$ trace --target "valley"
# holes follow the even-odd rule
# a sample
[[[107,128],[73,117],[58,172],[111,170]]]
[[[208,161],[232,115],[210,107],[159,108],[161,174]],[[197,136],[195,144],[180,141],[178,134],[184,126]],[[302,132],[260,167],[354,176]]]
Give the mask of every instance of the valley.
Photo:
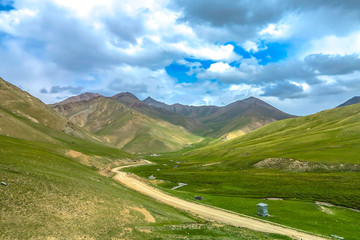
[[[287,239],[296,233],[287,232],[285,226],[328,238],[334,235],[350,239],[358,239],[360,200],[360,158],[358,149],[360,136],[360,104],[354,104],[327,110],[308,116],[300,117],[287,114],[254,97],[235,102],[224,107],[204,106],[168,105],[149,98],[142,101],[130,93],[120,93],[109,98],[95,93],[85,93],[55,104],[48,105],[0,78],[0,124],[1,180],[8,186],[1,186],[1,224],[7,227],[0,232],[1,239],[77,239],[81,238],[104,239],[180,239],[190,235],[192,239],[212,239],[213,235],[221,239]],[[139,164],[150,160],[153,164],[123,169],[137,175],[134,179],[126,178],[127,174],[115,175],[110,170],[116,167]],[[256,214],[256,205],[261,202],[268,204],[270,217],[261,217]],[[184,204],[166,206],[161,199],[153,194],[160,190],[163,198],[175,199]],[[246,218],[241,220],[221,220],[227,210]],[[258,226],[258,221],[281,225],[281,230],[267,231],[272,225]],[[224,209],[216,213],[219,217],[209,219],[205,213],[218,208]],[[145,184],[143,190],[137,189],[132,185],[136,183]],[[256,221],[252,228],[246,219]],[[315,239],[308,235],[304,235],[302,239]],[[143,196],[145,189],[150,193]],[[185,205],[193,206],[190,211]],[[232,219],[235,215],[224,217]]]
[[[245,215],[239,215],[217,208],[217,209],[201,204],[195,203],[191,201],[185,201],[179,198],[174,197],[148,185],[124,172],[120,171],[122,169],[137,166],[135,165],[129,165],[129,166],[113,168],[115,169],[111,170],[117,174],[113,178],[128,188],[133,189],[147,196],[149,196],[161,202],[179,209],[191,212],[202,218],[239,227],[243,227],[254,230],[264,232],[274,233],[288,236],[292,238],[308,239],[312,239],[316,240],[327,239],[323,237],[314,235],[284,226],[272,224],[267,221],[261,221]],[[151,164],[151,162],[147,162],[139,165],[144,165]]]
[[[120,0],[0,0],[0,240],[321,240],[360,240],[360,0],[335,1],[239,0]]]
[[[358,214],[359,204],[359,153],[357,149],[359,145],[359,118],[360,104],[340,108],[332,109],[308,116],[275,122],[233,140],[224,142],[216,142],[203,147],[191,149],[156,157],[146,156],[150,160],[158,165],[134,168],[130,171],[146,178],[152,174],[158,179],[164,180],[159,187],[171,193],[189,200],[193,199],[196,195],[204,197],[207,204],[254,216],[254,206],[260,201],[265,202],[276,209],[273,217],[268,217],[271,221],[325,235],[331,235],[334,231],[348,239],[356,239],[360,237],[355,229],[359,228]],[[322,210],[315,202],[326,202],[348,208],[336,207],[331,208],[332,214]],[[187,185],[175,191],[170,191],[178,182],[187,183]],[[265,200],[269,198],[279,198],[284,200],[280,201]]]

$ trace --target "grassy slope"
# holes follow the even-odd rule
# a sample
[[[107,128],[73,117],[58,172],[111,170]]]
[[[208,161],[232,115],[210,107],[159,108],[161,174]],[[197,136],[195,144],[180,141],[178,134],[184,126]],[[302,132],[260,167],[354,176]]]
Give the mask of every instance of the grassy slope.
[[[96,98],[89,101],[82,101],[59,106],[55,106],[58,111],[71,119],[75,123],[96,134],[105,138],[111,143],[118,147],[131,152],[161,152],[178,150],[185,145],[201,140],[201,138],[190,133],[183,128],[162,120],[158,120],[145,115],[115,100],[107,98]]]
[[[290,157],[302,160],[319,162],[340,163],[360,163],[360,153],[356,148],[360,142],[360,104],[346,107],[329,110],[305,117],[280,121],[268,125],[244,136],[225,143],[207,147],[188,154],[188,156],[206,157],[209,160],[222,160],[237,161],[239,167],[248,165],[268,157]]]
[[[117,149],[112,148],[101,142],[94,136],[71,124],[65,119],[49,108],[39,100],[14,86],[0,79],[0,181],[7,182],[7,186],[0,185],[0,210],[1,214],[0,223],[0,239],[120,239],[182,239],[190,235],[195,239],[210,239],[214,236],[220,239],[287,239],[280,236],[259,233],[227,226],[220,226],[200,221],[181,212],[155,202],[141,195],[126,189],[114,182],[111,178],[99,175],[95,170],[101,168],[104,174],[112,165],[122,163],[121,159],[134,160],[135,156]],[[155,218],[156,223],[150,223],[144,216],[143,212],[150,214]],[[78,161],[68,157],[70,155],[74,156]]]
[[[59,143],[55,138],[66,138],[70,135],[74,137],[79,138],[96,143],[103,143],[101,139],[77,127],[66,119],[58,114],[38,99],[32,96],[28,93],[7,82],[0,78],[0,134],[13,137],[36,141]]]
[[[0,186],[0,209],[1,213],[0,228],[0,239],[146,239],[180,239],[191,236],[195,239],[211,239],[215,237],[219,239],[286,239],[281,237],[225,226],[219,226],[199,221],[179,211],[161,204],[121,186],[108,177],[99,175],[95,169],[83,165],[60,154],[61,150],[57,145],[31,142],[4,136],[0,136],[0,151],[1,155],[0,166],[0,180],[6,182],[8,186]],[[98,156],[112,156],[104,149],[92,147]],[[147,212],[156,220],[152,224],[137,209]]]
[[[208,126],[215,131],[209,133],[209,136],[218,137],[228,133],[241,130],[244,134],[250,132],[267,124],[275,121],[293,117],[293,116],[285,113],[264,102],[258,99],[251,97],[250,98],[235,102],[224,107],[219,108],[219,110],[209,115],[201,117],[201,120]]]
[[[187,152],[184,151],[150,159],[160,164],[131,170],[143,176],[148,176],[154,173],[156,177],[170,181],[161,185],[168,189],[175,186],[179,182],[184,182],[190,184],[178,190],[189,192],[190,196],[205,195],[208,203],[243,213],[252,215],[255,210],[249,210],[249,206],[253,206],[263,198],[278,197],[286,199],[285,201],[267,201],[272,209],[274,216],[268,220],[328,235],[337,233],[347,239],[359,239],[360,235],[356,229],[360,228],[359,213],[345,208],[331,208],[330,212],[325,212],[313,202],[322,201],[354,208],[360,209],[360,174],[356,168],[339,169],[341,163],[352,164],[360,164],[360,153],[358,149],[360,142],[360,104],[351,106],[324,111],[314,115],[272,123],[246,135],[224,143],[214,144]],[[275,169],[256,169],[253,164],[270,157],[277,158],[293,158],[305,161],[333,166],[333,169],[318,169],[302,171],[291,171]],[[292,219],[296,215],[297,221]]]

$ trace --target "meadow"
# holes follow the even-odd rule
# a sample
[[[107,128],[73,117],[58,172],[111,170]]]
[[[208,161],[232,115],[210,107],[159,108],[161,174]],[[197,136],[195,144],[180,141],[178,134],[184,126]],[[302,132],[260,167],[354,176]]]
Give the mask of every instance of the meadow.
[[[97,164],[93,162],[88,166],[82,164],[75,160],[64,155],[64,145],[49,144],[16,139],[10,137],[0,136],[0,182],[5,182],[7,186],[0,185],[0,209],[1,213],[0,224],[0,239],[129,239],[182,239],[191,237],[193,239],[257,239],[288,239],[288,238],[276,235],[255,232],[250,230],[215,224],[203,221],[178,210],[159,203],[140,194],[127,189],[117,183],[109,176],[100,175],[96,166],[102,167],[115,161],[121,161],[116,157],[126,157],[134,162],[134,156],[126,154],[118,150],[92,144],[88,145],[81,141],[66,144],[76,145],[76,151],[83,151],[82,154],[93,154],[95,160],[104,159]]]
[[[299,118],[284,120],[272,123],[238,138],[224,142],[219,139],[201,147],[194,146],[175,153],[164,154],[157,157],[143,156],[157,165],[142,166],[128,170],[146,178],[152,174],[158,179],[158,187],[168,190],[180,183],[189,184],[170,193],[190,199],[197,195],[204,196],[207,204],[254,216],[256,204],[264,201],[270,205],[274,215],[267,220],[325,235],[335,234],[350,239],[359,239],[360,217],[360,164],[360,153],[358,149],[360,142],[360,104],[351,106],[324,111],[317,114]],[[335,206],[316,205],[315,202],[324,202]],[[265,200],[269,198],[280,198],[284,200],[277,201]]]

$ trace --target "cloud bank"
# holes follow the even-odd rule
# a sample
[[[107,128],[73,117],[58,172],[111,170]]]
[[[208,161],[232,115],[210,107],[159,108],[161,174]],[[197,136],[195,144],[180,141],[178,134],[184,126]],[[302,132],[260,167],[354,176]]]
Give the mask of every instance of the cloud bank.
[[[348,0],[281,1],[277,0],[261,0],[257,1],[241,0],[234,1],[202,0],[193,1],[185,0],[131,0],[118,1],[112,0],[97,1],[43,0],[1,1],[0,8],[0,73],[3,78],[19,86],[48,103],[52,103],[74,94],[89,91],[110,95],[123,91],[129,91],[141,98],[149,96],[170,103],[177,102],[196,105],[207,104],[223,105],[253,95],[271,103],[285,111],[295,114],[307,114],[335,106],[360,92],[360,59],[360,2]]]

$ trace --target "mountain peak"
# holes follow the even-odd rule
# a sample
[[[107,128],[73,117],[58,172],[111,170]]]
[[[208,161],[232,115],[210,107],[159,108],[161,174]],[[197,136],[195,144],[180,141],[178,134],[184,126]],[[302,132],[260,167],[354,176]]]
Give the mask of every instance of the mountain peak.
[[[149,96],[150,97],[148,97],[142,101],[142,102],[146,104],[154,107],[163,108],[169,110],[168,108],[170,107],[170,106],[162,102],[158,101],[154,99]]]
[[[97,97],[101,97],[103,96],[97,93],[93,93],[88,92],[75,96],[70,97],[58,103],[55,104],[58,105],[64,105],[70,103],[82,101],[89,101],[89,100]]]
[[[144,103],[153,102],[159,102],[149,96],[147,98],[143,100]]]
[[[111,98],[116,100],[128,106],[135,105],[133,104],[139,105],[143,104],[136,96],[129,92],[121,92],[123,93],[119,93],[111,97]]]
[[[255,97],[251,96],[245,99],[241,100],[240,101],[252,103],[261,102],[262,104],[263,101]]]
[[[243,105],[259,105],[268,107],[272,107],[272,106],[262,100],[252,96],[250,97],[249,97],[245,99],[236,101],[226,106],[227,107],[229,106],[240,105],[238,104]]]
[[[360,103],[360,96],[354,96],[354,97],[348,100],[342,104],[341,104],[338,106],[336,107],[342,107],[355,104]]]
[[[136,99],[138,99],[136,96],[129,92],[122,92],[117,94],[113,96],[111,97],[113,98],[128,97],[130,97]]]

